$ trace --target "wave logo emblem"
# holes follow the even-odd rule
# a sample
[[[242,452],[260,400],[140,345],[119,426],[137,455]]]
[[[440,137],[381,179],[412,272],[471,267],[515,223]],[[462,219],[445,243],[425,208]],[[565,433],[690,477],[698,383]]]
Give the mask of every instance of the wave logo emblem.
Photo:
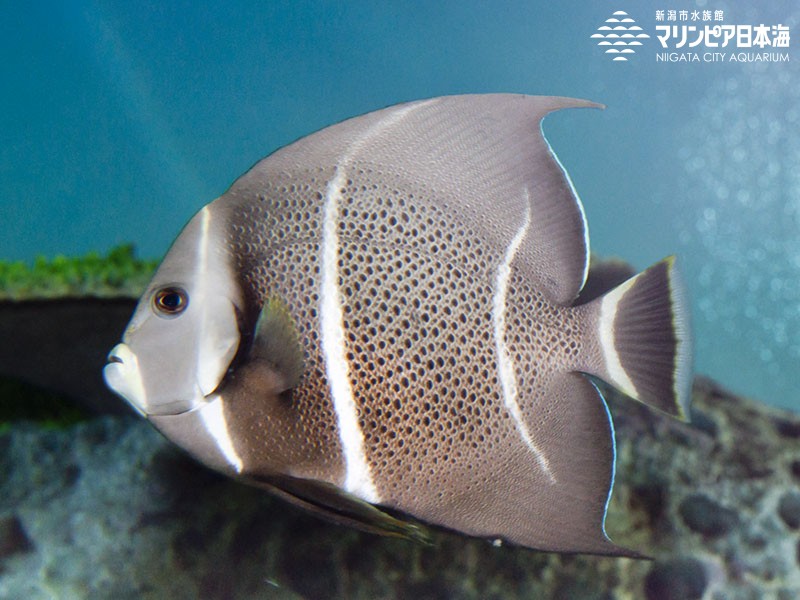
[[[599,27],[596,33],[591,36],[592,39],[598,39],[598,46],[605,48],[605,53],[611,57],[613,61],[627,61],[635,52],[635,48],[642,46],[642,40],[650,37],[635,22],[625,11],[615,11],[612,16],[605,20],[605,24]]]

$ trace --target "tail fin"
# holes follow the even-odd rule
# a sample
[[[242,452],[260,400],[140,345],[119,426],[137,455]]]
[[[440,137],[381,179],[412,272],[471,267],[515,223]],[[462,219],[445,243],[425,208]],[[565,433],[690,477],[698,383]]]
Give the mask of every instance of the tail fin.
[[[686,421],[691,398],[692,360],[689,307],[683,283],[674,263],[674,257],[669,257],[623,283],[585,306],[595,313],[602,359],[598,368],[591,371],[630,397]]]

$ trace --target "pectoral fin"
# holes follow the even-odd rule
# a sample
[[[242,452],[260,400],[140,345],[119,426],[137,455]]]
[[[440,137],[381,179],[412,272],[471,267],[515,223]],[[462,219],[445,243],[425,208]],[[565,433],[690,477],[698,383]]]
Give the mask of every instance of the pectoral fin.
[[[269,364],[280,381],[281,386],[284,390],[296,387],[304,373],[304,353],[294,321],[287,306],[279,299],[271,297],[266,300],[256,325],[255,334],[251,350],[250,359],[255,362],[264,361]]]

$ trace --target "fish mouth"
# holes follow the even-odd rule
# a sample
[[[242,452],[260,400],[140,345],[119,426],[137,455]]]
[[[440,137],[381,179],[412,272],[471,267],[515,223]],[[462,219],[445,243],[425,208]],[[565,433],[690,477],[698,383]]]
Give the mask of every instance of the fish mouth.
[[[136,355],[126,343],[120,343],[112,349],[107,358],[107,363],[103,370],[103,375],[106,385],[115,393],[122,398],[141,416],[147,418],[155,416],[175,416],[196,410],[208,402],[197,385],[195,385],[195,393],[190,400],[158,398],[157,391],[155,397],[146,393],[138,359]]]
[[[124,399],[142,416],[147,417],[146,402],[146,395],[140,373],[136,355],[126,344],[120,343],[112,349],[108,356],[107,363],[103,370],[104,380],[109,388]]]

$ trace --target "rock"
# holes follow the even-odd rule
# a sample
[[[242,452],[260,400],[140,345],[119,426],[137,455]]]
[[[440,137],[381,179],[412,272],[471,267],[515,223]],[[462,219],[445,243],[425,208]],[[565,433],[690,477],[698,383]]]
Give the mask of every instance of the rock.
[[[702,494],[693,494],[683,499],[679,507],[679,513],[687,527],[694,531],[710,537],[718,537],[726,534],[734,528],[738,520],[736,512],[724,507]]]
[[[20,520],[16,515],[0,517],[0,561],[15,554],[28,552],[33,550],[33,545],[28,537]]]
[[[778,513],[783,521],[789,528],[794,529],[800,528],[800,493],[794,492],[787,492],[780,498],[778,509]]]
[[[707,577],[703,565],[698,560],[691,559],[678,559],[663,563],[656,563],[645,579],[645,597],[649,600],[698,600],[702,597],[707,585]]]
[[[693,391],[692,423],[681,423],[608,391],[608,403],[615,422],[618,462],[606,528],[614,542],[653,557],[656,561],[549,554],[493,544],[443,531],[435,532],[433,546],[371,535],[330,524],[263,492],[221,477],[191,461],[142,420],[122,414],[45,422],[12,420],[0,429],[0,598],[233,599],[266,598],[404,598],[621,600],[627,598],[654,600],[800,598],[800,493],[800,416],[733,395],[709,379],[697,378]],[[48,300],[46,318],[39,314],[44,338],[69,315],[71,327],[98,320],[88,302],[73,303]],[[93,395],[102,413],[123,408],[124,402],[101,398],[98,386],[76,369],[67,376],[54,370],[50,387],[64,393]],[[628,275],[623,265],[595,272],[582,302]],[[124,299],[101,329],[115,340],[127,310]],[[0,306],[8,317],[0,320],[11,332],[30,305]],[[102,361],[108,340],[90,344],[95,356],[74,357],[87,366]],[[28,280],[11,268],[4,276],[24,290]],[[21,353],[11,335],[5,368]],[[7,403],[26,398],[23,388],[15,387]],[[61,356],[71,345],[64,342],[47,356]],[[71,283],[72,265],[56,264]],[[119,252],[118,262],[125,265],[131,253]],[[114,302],[103,300],[93,308],[109,308]]]
[[[45,405],[30,415],[30,402],[14,408],[29,411],[28,418],[42,419],[42,411],[51,413],[50,418],[61,423],[66,420],[61,413],[65,396],[73,409],[75,404],[95,413],[125,414],[127,410],[104,385],[100,370],[110,349],[118,342],[142,292],[156,267],[157,261],[137,259],[132,244],[113,248],[105,257],[95,253],[73,258],[58,256],[51,260],[38,257],[32,267],[20,262],[0,261],[0,378],[20,380],[50,392]],[[7,407],[0,405],[0,424],[16,415],[9,415]],[[9,385],[0,379],[0,394]]]
[[[791,420],[779,417],[772,420],[777,431],[781,436],[794,439],[800,438],[800,424]]]
[[[0,377],[18,379],[64,396],[91,412],[123,414],[127,409],[108,389],[103,382],[101,369],[111,348],[119,341],[136,305],[136,300],[125,298],[68,298],[58,299],[15,301],[0,301]],[[0,412],[0,421],[7,417]]]
[[[697,379],[694,390],[695,414],[706,415],[698,427],[660,415],[624,398],[609,396],[609,406],[615,419],[618,448],[617,476],[606,528],[614,541],[654,557],[655,561],[547,554],[488,543],[442,531],[435,534],[433,547],[366,534],[329,524],[262,491],[225,479],[200,466],[161,437],[144,420],[107,415],[60,429],[22,422],[0,434],[0,516],[7,530],[21,532],[0,564],[0,598],[80,597],[85,598],[365,598],[573,598],[577,600],[722,598],[737,600],[765,597],[800,598],[796,523],[800,517],[797,490],[800,439],[783,434],[800,424],[800,417],[734,396],[709,380]]]

